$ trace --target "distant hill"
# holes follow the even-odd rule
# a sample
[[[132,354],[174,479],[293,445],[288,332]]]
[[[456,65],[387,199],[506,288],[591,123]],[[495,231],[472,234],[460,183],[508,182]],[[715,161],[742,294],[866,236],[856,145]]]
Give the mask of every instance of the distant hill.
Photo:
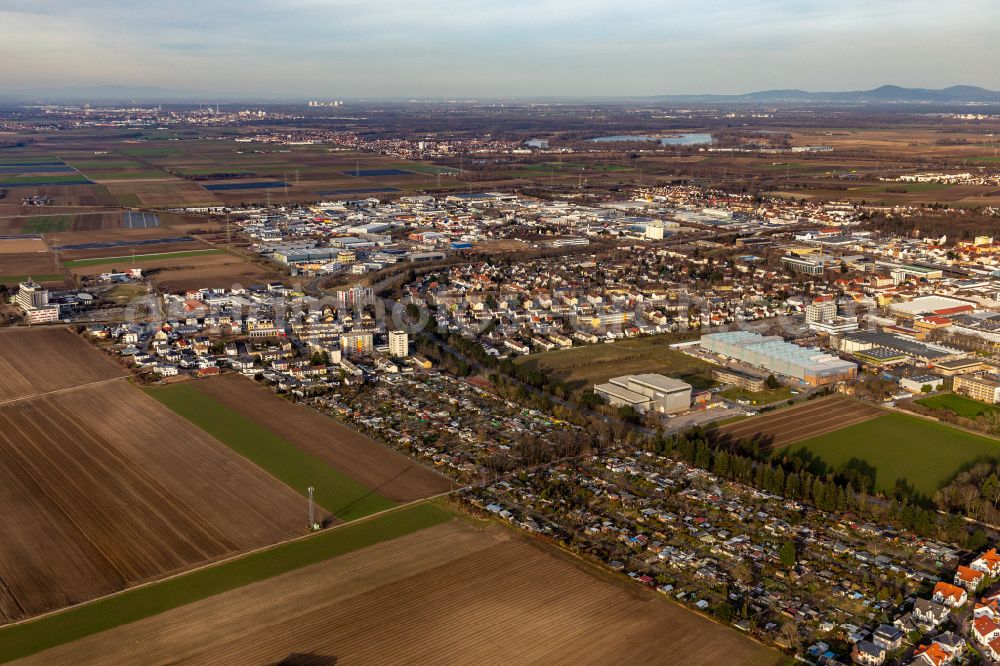
[[[787,89],[753,92],[740,95],[666,95],[649,98],[658,101],[675,102],[753,103],[774,104],[974,104],[1000,104],[1000,92],[988,90],[977,86],[957,85],[942,89],[908,88],[892,85],[885,85],[874,89],[863,91],[812,92],[795,89]]]

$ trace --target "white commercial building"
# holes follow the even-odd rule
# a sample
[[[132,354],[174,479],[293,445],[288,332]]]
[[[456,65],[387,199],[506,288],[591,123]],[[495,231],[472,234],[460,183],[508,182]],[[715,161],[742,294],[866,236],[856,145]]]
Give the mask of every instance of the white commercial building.
[[[663,413],[674,413],[690,409],[692,388],[688,383],[657,374],[638,374],[611,378],[608,383],[595,385],[594,390],[597,395],[605,399],[613,406],[629,406],[641,413],[652,411]]]
[[[943,385],[943,378],[935,375],[926,374],[928,375],[916,375],[899,379],[900,386],[912,393],[922,393],[925,386],[929,386],[931,391],[941,389]]]
[[[831,320],[836,317],[838,313],[838,309],[836,301],[832,299],[825,299],[817,298],[805,308],[805,319],[807,323],[821,322]]]
[[[29,278],[26,282],[20,283],[15,301],[22,309],[29,324],[52,322],[58,321],[60,316],[60,305],[49,303],[49,292]]]

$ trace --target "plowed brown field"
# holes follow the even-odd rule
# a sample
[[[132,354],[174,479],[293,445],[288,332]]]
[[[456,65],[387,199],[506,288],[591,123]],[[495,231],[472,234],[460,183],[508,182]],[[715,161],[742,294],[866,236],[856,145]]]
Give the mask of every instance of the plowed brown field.
[[[81,385],[125,375],[122,369],[78,336],[65,328],[52,327],[40,328],[0,329],[0,405],[11,400]]]
[[[866,421],[886,413],[877,406],[838,396],[833,396],[814,400],[801,405],[779,410],[772,413],[722,426],[709,435],[718,441],[734,441],[748,439],[759,441],[762,449],[777,448]]]
[[[0,549],[0,621],[9,622],[99,596],[178,570],[294,536],[303,530],[306,506],[299,495],[122,380],[113,381],[0,406],[0,508],[4,516]]]
[[[283,399],[249,379],[236,375],[227,375],[197,382],[192,385],[255,423],[271,431],[300,449],[320,459],[386,498],[400,502],[410,501],[446,492],[453,487],[448,479],[329,417]]]
[[[738,664],[760,666],[780,663],[781,655],[652,593],[632,588],[628,583],[602,580],[575,563],[549,553],[502,528],[478,529],[458,520],[453,521],[54,648],[19,662],[25,664],[277,664],[582,664]]]

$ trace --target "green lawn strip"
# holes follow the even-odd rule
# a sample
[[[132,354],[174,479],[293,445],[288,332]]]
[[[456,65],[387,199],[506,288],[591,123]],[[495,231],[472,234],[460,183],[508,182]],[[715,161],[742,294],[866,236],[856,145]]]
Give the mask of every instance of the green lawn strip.
[[[90,181],[86,178],[79,174],[59,174],[47,175],[34,173],[25,175],[11,177],[8,175],[0,176],[0,185],[17,185],[50,184],[54,183],[61,184],[89,184]]]
[[[899,413],[890,413],[879,417],[791,445],[786,451],[807,450],[835,470],[852,459],[864,460],[876,469],[875,485],[877,490],[888,490],[894,487],[897,479],[905,479],[918,491],[930,496],[964,464],[981,457],[1000,458],[1000,441],[960,430],[941,423]]]
[[[48,155],[25,156],[9,155],[0,158],[0,166],[15,164],[30,164],[59,161],[60,158]]]
[[[149,156],[170,156],[180,154],[183,152],[180,148],[157,146],[129,146],[122,149],[121,152],[128,155]]]
[[[129,180],[148,179],[172,179],[176,177],[163,171],[146,169],[139,171],[109,171],[105,172],[90,170],[85,175],[92,180],[97,181]]]
[[[30,278],[37,282],[64,282],[67,276],[60,274],[42,274],[40,275],[18,275],[14,276],[0,275],[0,284],[11,286],[17,283],[23,282]]]
[[[80,160],[64,159],[65,163],[78,170],[83,171],[88,169],[93,170],[118,170],[116,171],[127,170],[142,169],[146,168],[142,163],[130,160],[110,159],[103,160],[99,159],[87,160]]]
[[[422,502],[361,522],[322,532],[309,538],[291,542],[156,583],[130,590],[45,617],[0,629],[0,662],[12,661],[103,631],[139,620],[231,590],[270,578],[446,522],[453,518],[452,514],[437,506]]]
[[[143,205],[137,194],[118,194],[116,196],[121,205],[129,207],[139,207]]]
[[[134,261],[138,262],[159,260],[163,259],[180,258],[224,253],[224,250],[218,249],[207,249],[203,250],[197,250],[170,252],[153,254],[135,255],[134,257],[129,255],[93,258],[73,260],[64,262],[66,267],[90,266],[94,265],[111,264]]]
[[[243,175],[253,173],[250,171],[240,167],[228,167],[221,165],[217,166],[185,167],[168,167],[169,171],[174,174],[180,176],[206,176],[220,174],[236,174]]]
[[[383,497],[376,492],[310,454],[304,452],[279,436],[251,421],[200,391],[191,383],[148,389],[150,395],[172,410],[268,472],[296,491],[305,495],[308,487],[315,487],[315,501],[341,520],[349,521],[393,507],[396,503]]]
[[[719,392],[720,396],[733,400],[745,400],[755,405],[766,405],[771,403],[789,399],[792,395],[790,389],[786,387],[770,390],[766,389],[759,392],[754,392],[734,387]]]
[[[21,233],[33,233],[37,234],[63,231],[67,231],[74,217],[70,215],[66,214],[64,215],[36,216],[27,219],[22,226]]]
[[[1000,408],[962,396],[954,394],[942,394],[914,400],[919,404],[934,409],[942,409],[951,411],[957,415],[967,418],[974,419],[981,415],[989,412],[996,411]]]
[[[388,165],[384,168],[394,168],[409,171],[420,174],[429,175],[445,175],[463,173],[459,169],[450,167],[427,164],[422,164],[403,162]]]

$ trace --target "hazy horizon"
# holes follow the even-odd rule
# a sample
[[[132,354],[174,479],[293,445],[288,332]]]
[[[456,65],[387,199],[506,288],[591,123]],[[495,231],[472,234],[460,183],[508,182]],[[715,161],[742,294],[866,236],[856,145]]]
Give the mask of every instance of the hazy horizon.
[[[825,3],[814,0],[707,0],[694,7],[685,2],[640,0],[620,9],[596,0],[518,0],[500,5],[479,0],[444,0],[423,4],[386,0],[377,7],[355,0],[222,0],[208,5],[182,0],[171,4],[101,0],[81,5],[63,0],[0,2],[0,54],[5,64],[0,80],[0,94],[63,88],[146,86],[230,98],[303,99],[397,98],[610,97],[686,94],[735,94],[774,89],[821,91],[866,90],[886,84],[924,88],[942,88],[960,84],[1000,90],[1000,46],[995,38],[1000,5],[983,0],[942,3],[925,0]]]

